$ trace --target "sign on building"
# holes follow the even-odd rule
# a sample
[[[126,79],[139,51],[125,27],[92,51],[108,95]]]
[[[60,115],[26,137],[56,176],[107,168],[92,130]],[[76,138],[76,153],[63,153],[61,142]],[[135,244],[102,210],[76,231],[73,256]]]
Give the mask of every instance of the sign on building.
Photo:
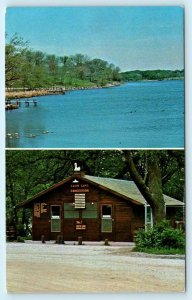
[[[81,208],[85,208],[85,194],[75,194],[75,208],[80,209]]]

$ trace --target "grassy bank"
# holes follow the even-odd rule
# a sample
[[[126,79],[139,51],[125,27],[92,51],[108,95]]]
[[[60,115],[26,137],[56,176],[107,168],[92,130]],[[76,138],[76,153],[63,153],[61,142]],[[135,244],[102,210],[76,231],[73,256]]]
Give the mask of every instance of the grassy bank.
[[[6,97],[6,99],[12,99],[29,98],[34,97],[47,95],[49,94],[53,94],[53,92],[51,93],[50,91],[46,90],[42,89],[44,90],[41,90],[37,91],[39,90],[25,91],[10,91],[5,93]]]
[[[22,90],[12,91],[6,91],[5,95],[6,97],[6,99],[12,99],[29,98],[41,96],[57,94],[63,94],[63,93],[68,91],[83,90],[91,89],[108,88],[120,85],[120,83],[114,82],[110,83],[108,83],[102,86],[100,86],[93,84],[90,83],[88,84],[73,86],[69,86],[61,87],[62,89],[61,91],[57,90],[54,91],[52,90],[47,89],[49,88],[31,90],[21,91]]]

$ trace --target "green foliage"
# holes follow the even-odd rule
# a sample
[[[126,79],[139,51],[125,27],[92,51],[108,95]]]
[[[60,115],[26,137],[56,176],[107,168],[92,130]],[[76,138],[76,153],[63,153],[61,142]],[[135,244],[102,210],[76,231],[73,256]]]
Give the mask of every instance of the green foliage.
[[[37,88],[54,86],[79,87],[103,86],[109,83],[121,80],[120,75],[120,69],[112,64],[110,64],[106,61],[97,58],[91,59],[86,55],[78,54],[71,56],[65,56],[59,57],[53,54],[49,55],[40,51],[36,51],[29,49],[26,43],[15,34],[6,44],[6,87],[15,87],[32,89]]]
[[[31,236],[23,237],[24,240],[32,240],[32,236],[30,235]]]
[[[136,70],[134,71],[122,72],[121,75],[122,80],[127,81],[133,81],[152,80],[156,80],[175,79],[183,79],[184,77],[184,70],[174,70],[176,71],[168,70],[148,70],[144,71]]]
[[[23,237],[19,236],[17,238],[17,242],[21,243],[25,243],[25,239]]]
[[[137,233],[135,238],[136,246],[136,250],[139,251],[144,251],[147,249],[151,250],[149,249],[158,249],[159,252],[162,249],[179,249],[184,250],[185,244],[185,239],[184,232],[181,230],[172,228],[169,224],[168,221],[164,221],[150,229],[146,231],[142,229],[140,229]]]
[[[22,58],[25,57],[27,48],[27,43],[26,43],[20,38],[19,38],[16,33],[10,40],[10,41],[7,45],[6,43],[5,52],[5,68],[6,86],[8,87],[12,85],[14,83],[18,83],[20,80],[22,76],[23,71],[25,67],[25,59]]]
[[[94,87],[94,83],[91,82],[87,80],[77,79],[79,78],[75,78],[66,77],[63,81],[63,85],[67,88],[74,87],[89,88]]]

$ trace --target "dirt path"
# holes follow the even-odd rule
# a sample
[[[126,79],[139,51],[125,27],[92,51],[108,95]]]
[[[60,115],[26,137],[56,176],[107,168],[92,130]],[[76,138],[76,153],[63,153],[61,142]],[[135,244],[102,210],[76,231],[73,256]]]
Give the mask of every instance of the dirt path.
[[[83,245],[85,246],[71,245],[41,244],[31,243],[31,244],[7,243],[7,286],[8,292],[73,292],[77,293],[84,292],[141,292],[146,291],[161,292],[184,291],[185,263],[183,259],[166,259],[138,256],[130,253],[130,248],[119,246],[113,246],[107,247],[99,245]]]

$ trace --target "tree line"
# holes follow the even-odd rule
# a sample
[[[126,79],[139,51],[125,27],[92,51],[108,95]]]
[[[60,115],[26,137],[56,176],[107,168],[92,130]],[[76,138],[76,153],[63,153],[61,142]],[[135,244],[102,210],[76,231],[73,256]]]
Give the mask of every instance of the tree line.
[[[170,79],[183,79],[184,75],[184,70],[149,70],[143,71],[137,70],[133,71],[121,72],[119,67],[113,64],[99,58],[90,58],[86,55],[82,54],[57,56],[54,54],[47,54],[41,51],[30,49],[28,41],[26,42],[16,34],[8,40],[5,47],[5,79],[7,88],[11,87],[32,89],[56,86],[75,87],[85,87],[104,86],[110,83],[125,81],[159,80]]]
[[[103,86],[111,82],[120,82],[120,68],[104,60],[97,58],[92,59],[83,54],[78,54],[70,56],[65,55],[61,56],[57,56],[54,54],[47,54],[43,52],[30,49],[28,42],[24,42],[22,38],[15,34],[6,44],[5,55],[5,60],[6,62],[5,67],[6,87],[19,87],[31,89],[44,87],[55,86],[75,87]]]
[[[121,77],[123,81],[133,81],[152,80],[157,80],[176,79],[183,79],[184,77],[184,70],[148,70],[144,71],[138,70],[134,70],[136,71],[131,71],[123,72],[121,73]]]
[[[16,210],[15,206],[19,203],[30,198],[41,191],[73,174],[75,161],[86,174],[96,176],[128,180],[133,180],[143,196],[152,209],[154,224],[162,221],[165,217],[165,211],[163,193],[179,200],[183,201],[184,191],[184,151],[180,150],[105,150],[42,150],[40,151],[16,150],[6,152],[6,217],[7,225],[15,225],[20,232],[20,235],[25,235],[29,228],[31,212],[27,210]],[[176,219],[182,219],[182,214]]]

